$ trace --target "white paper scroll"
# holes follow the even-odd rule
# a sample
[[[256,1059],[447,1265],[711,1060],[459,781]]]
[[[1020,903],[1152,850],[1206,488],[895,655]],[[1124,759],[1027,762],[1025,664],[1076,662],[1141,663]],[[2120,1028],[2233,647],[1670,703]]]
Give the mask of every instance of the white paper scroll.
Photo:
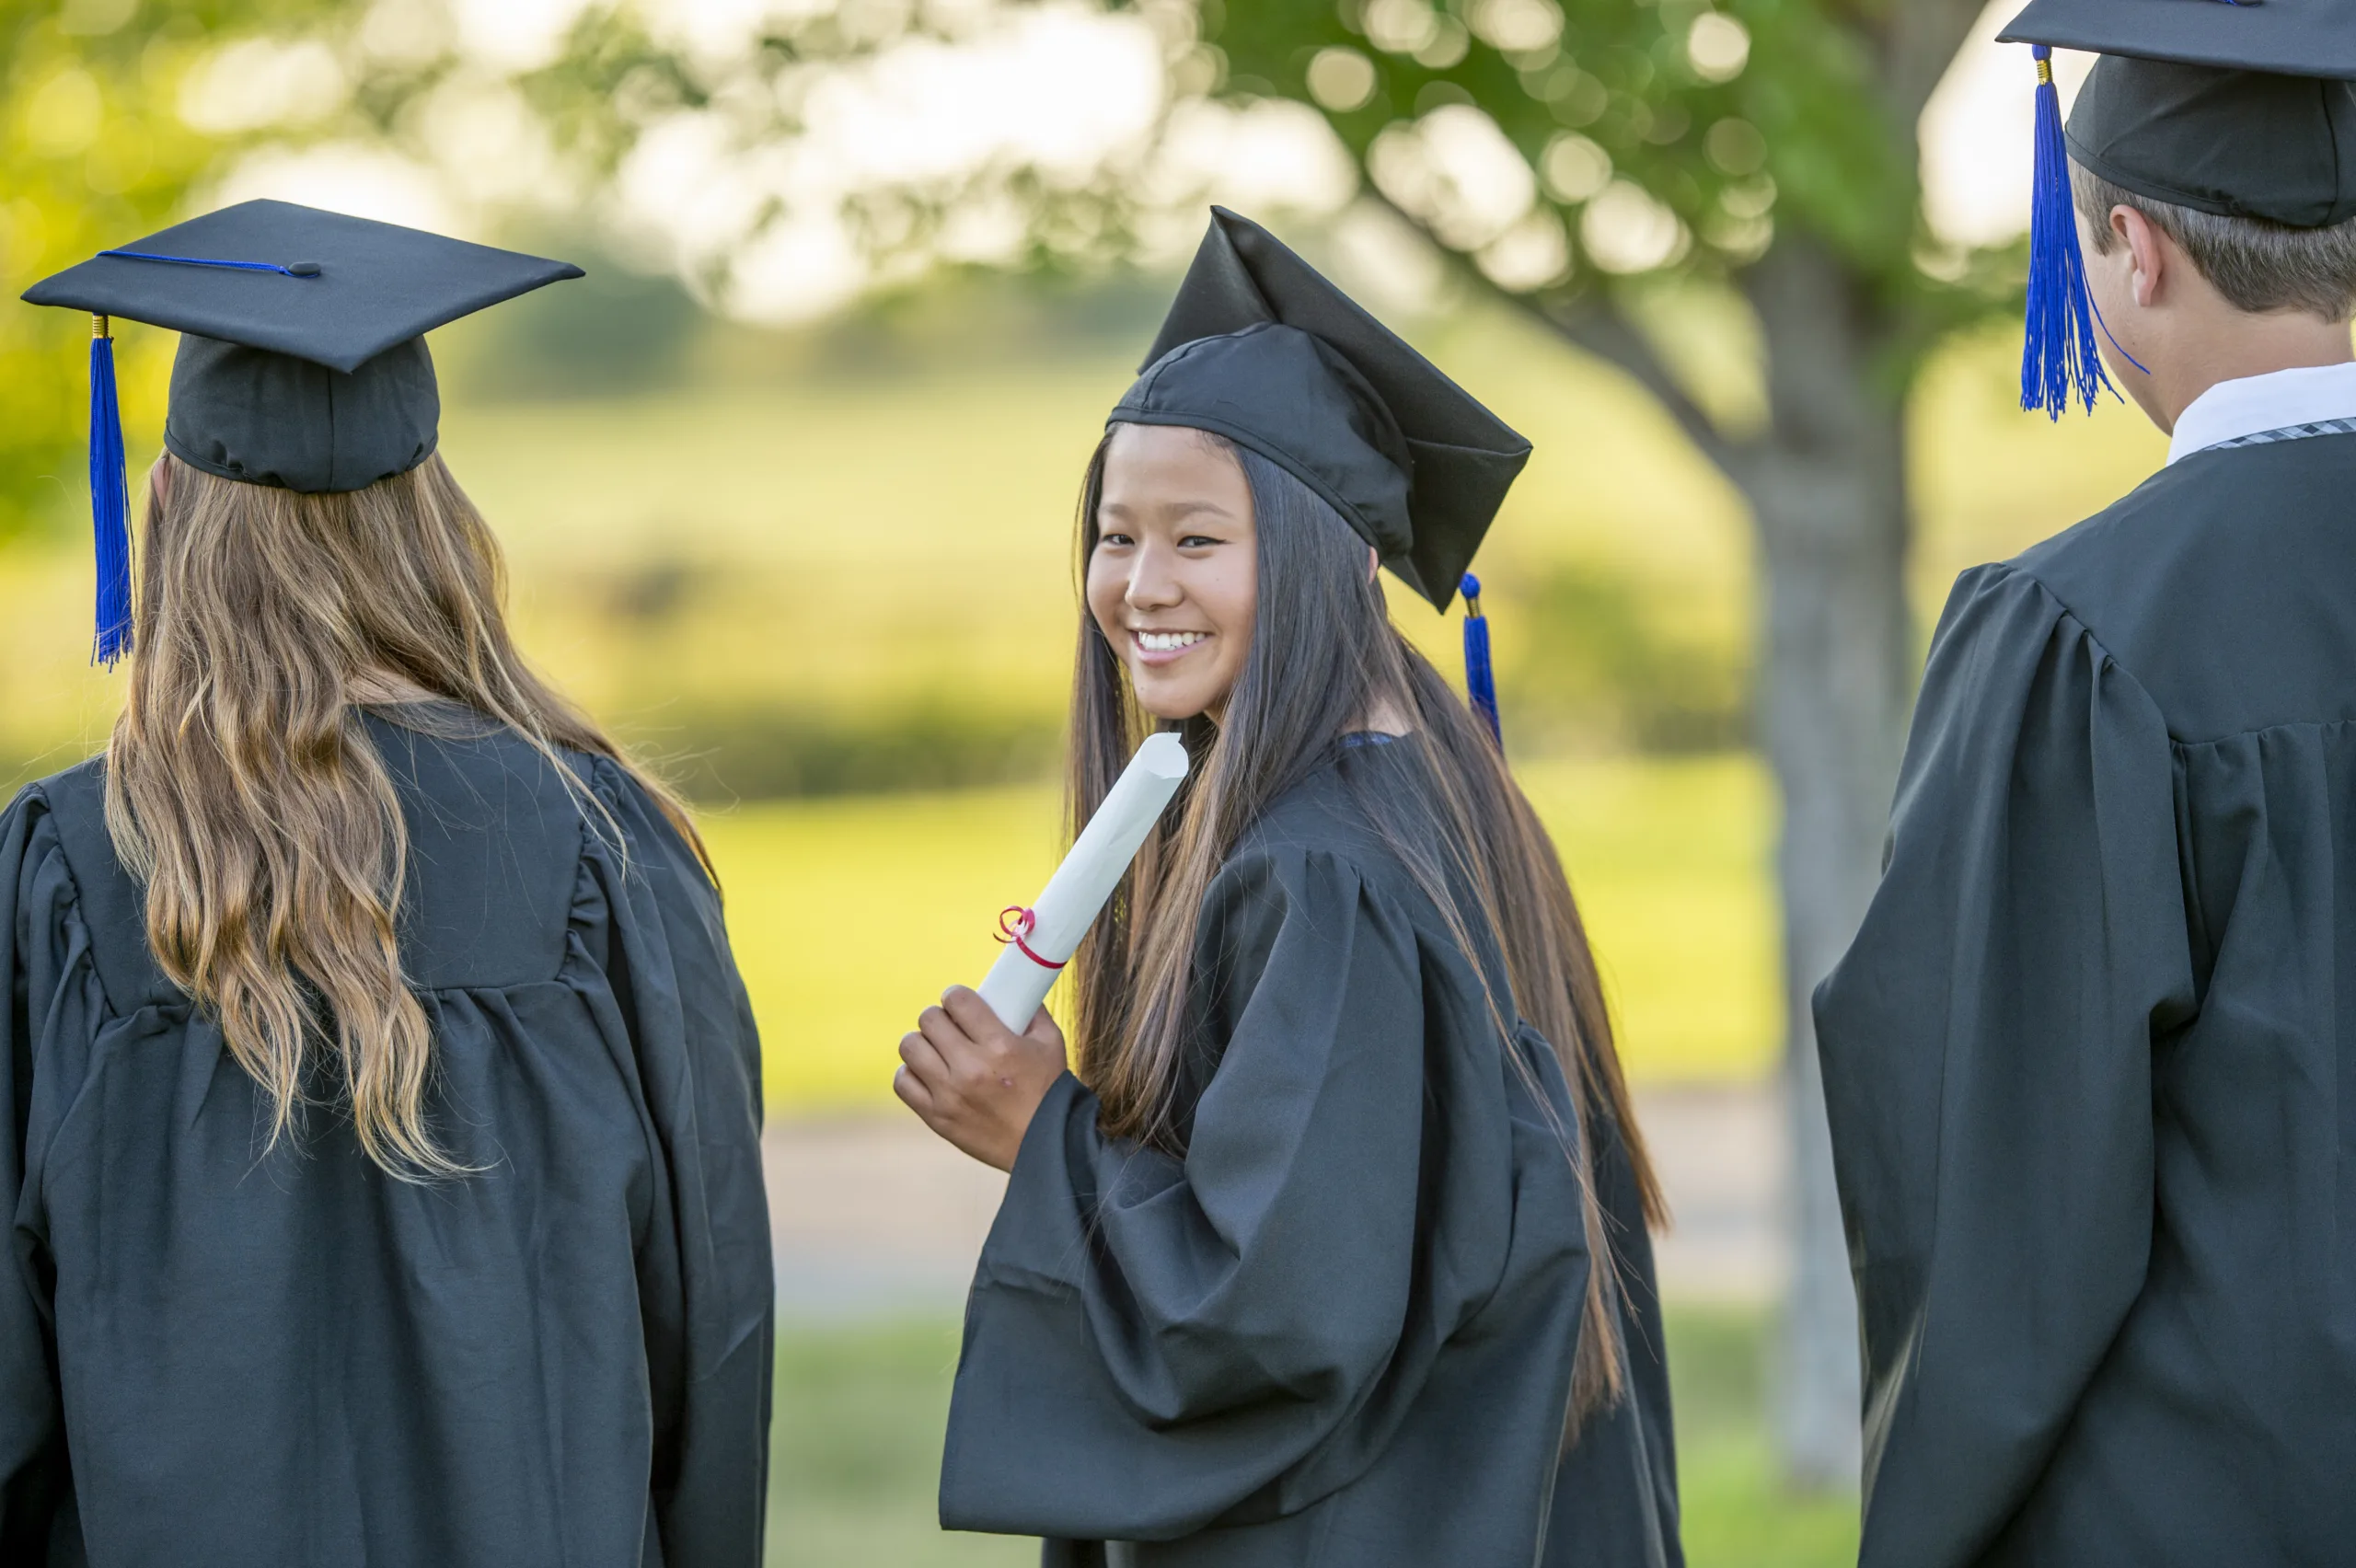
[[[1007,929],[1012,935],[977,992],[1008,1028],[1020,1033],[1031,1022],[1055,982],[1185,776],[1189,759],[1177,734],[1164,732],[1149,736],[1106,796],[1031,908],[1027,926],[1017,910]]]

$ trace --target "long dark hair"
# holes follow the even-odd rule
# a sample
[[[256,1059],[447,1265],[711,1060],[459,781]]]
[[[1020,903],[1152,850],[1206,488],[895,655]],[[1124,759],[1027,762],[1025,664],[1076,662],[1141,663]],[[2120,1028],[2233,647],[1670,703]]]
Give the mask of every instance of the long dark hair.
[[[1594,1262],[1574,1380],[1573,1420],[1618,1400],[1623,1388],[1613,1256],[1597,1193],[1600,1123],[1615,1124],[1634,1169],[1647,1222],[1662,1224],[1667,1213],[1631,1109],[1595,964],[1558,855],[1484,728],[1429,663],[1392,626],[1363,544],[1333,506],[1274,463],[1205,432],[1200,438],[1233,455],[1249,483],[1255,516],[1258,594],[1252,645],[1216,729],[1199,719],[1186,726],[1196,766],[1173,813],[1153,836],[1072,962],[1077,1073],[1101,1099],[1104,1132],[1183,1153],[1180,1083],[1197,915],[1211,882],[1250,825],[1380,707],[1392,707],[1421,734],[1426,757],[1421,799],[1357,798],[1369,821],[1439,910],[1468,953],[1480,951],[1472,932],[1494,932],[1512,994],[1488,998],[1502,1036],[1519,1015],[1557,1051],[1583,1137],[1575,1142],[1584,1232]],[[1155,721],[1135,704],[1120,661],[1082,605],[1066,780],[1068,830],[1077,835]],[[1088,467],[1077,525],[1080,578],[1097,542],[1105,444]],[[1521,1055],[1508,1046],[1505,1056],[1526,1074]]]

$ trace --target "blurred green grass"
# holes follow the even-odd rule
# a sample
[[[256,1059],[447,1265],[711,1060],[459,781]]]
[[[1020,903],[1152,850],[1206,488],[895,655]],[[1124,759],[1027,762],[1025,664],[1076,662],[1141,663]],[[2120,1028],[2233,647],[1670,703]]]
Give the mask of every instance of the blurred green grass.
[[[953,1322],[915,1320],[885,1325],[788,1327],[780,1337],[771,1470],[768,1568],[1013,1568],[1036,1562],[1036,1543],[1005,1538],[947,1534],[937,1529],[935,1502],[941,1438],[959,1338]],[[1840,1568],[1855,1561],[1856,1536],[1854,1498],[1789,1496],[1774,1482],[1765,1420],[1766,1318],[1751,1309],[1671,1308],[1668,1324],[1686,1551],[1691,1568]]]
[[[611,726],[692,776],[747,715],[774,741],[878,725],[922,736],[955,714],[980,739],[1036,733],[1061,719],[1074,627],[1070,513],[1083,463],[1132,367],[1111,352],[1054,361],[950,364],[894,375],[725,385],[542,402],[470,401],[454,386],[442,449],[507,547],[520,637],[538,663]],[[1737,496],[1617,375],[1508,322],[1477,313],[1414,335],[1535,443],[1535,454],[1480,556],[1501,668],[1532,698],[1594,684],[1611,673],[1557,667],[1611,651],[1544,633],[1545,617],[1594,615],[1601,594],[1639,605],[1638,633],[1660,638],[1713,684],[1745,670],[1754,617],[1752,551]],[[1945,350],[1918,386],[1916,598],[1926,620],[1960,566],[2009,554],[2098,507],[2156,467],[2161,441],[2129,409],[2050,427],[2014,408],[2016,340],[1997,333]],[[23,778],[96,746],[118,701],[118,679],[87,666],[90,568],[82,513],[60,501],[53,534],[0,549],[0,769]],[[1391,595],[1400,624],[1452,668],[1454,628],[1405,593]],[[779,787],[777,770],[734,784],[720,767],[706,799]],[[133,421],[133,479],[153,453],[157,432]]]
[[[773,802],[712,814],[703,825],[723,881],[732,938],[762,1026],[771,1108],[794,1112],[886,1103],[898,1038],[946,985],[977,982],[997,951],[990,939],[999,908],[1030,900],[1055,864],[1057,803],[1051,787],[1024,787],[950,794]],[[1764,777],[1748,755],[1678,758],[1532,759],[1517,771],[1568,864],[1621,1021],[1623,1057],[1641,1082],[1756,1078],[1771,1068],[1779,1011],[1773,900],[1766,871],[1770,800]]]
[[[1053,861],[1056,806],[1046,785],[778,801],[761,795],[1043,778],[1051,768],[1074,630],[1069,508],[1082,464],[1131,368],[1109,352],[1029,363],[946,364],[902,374],[529,402],[453,401],[442,447],[506,544],[523,644],[558,683],[706,801],[739,948],[769,1043],[768,1084],[780,1110],[882,1103],[897,1035],[943,985],[984,972],[996,911],[1034,893]],[[1575,752],[1626,744],[1691,709],[1688,744],[1723,744],[1753,623],[1751,554],[1736,497],[1615,375],[1498,319],[1476,315],[1417,336],[1537,445],[1481,558],[1516,744]],[[1774,915],[1767,877],[1773,803],[1755,765],[1736,756],[1521,755],[1519,771],[1561,843],[1619,1007],[1631,1071],[1649,1082],[1765,1073],[1778,1032]],[[2012,407],[2015,341],[1997,333],[1945,351],[1919,386],[1917,599],[1928,611],[1958,567],[2013,551],[2123,491],[2157,461],[2158,437],[2119,409],[2053,429]],[[0,771],[21,779],[69,764],[101,744],[123,676],[89,668],[87,540],[64,534],[0,550]],[[1603,706],[1651,706],[1585,737],[1540,723],[1539,705],[1583,690]],[[1392,594],[1395,618],[1452,669],[1456,629],[1406,594]]]

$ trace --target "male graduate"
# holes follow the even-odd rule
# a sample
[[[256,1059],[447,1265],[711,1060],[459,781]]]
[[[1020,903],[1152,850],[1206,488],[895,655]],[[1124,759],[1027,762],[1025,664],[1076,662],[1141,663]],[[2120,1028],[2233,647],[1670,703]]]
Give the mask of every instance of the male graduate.
[[[1977,1564],[2231,1568],[2356,1563],[2356,365],[2350,363],[2356,259],[2356,0],[2032,0],[2007,39],[2101,54],[2068,121],[2066,165],[2049,87],[2048,195],[2073,182],[2077,222],[2038,225],[2028,392],[2097,381],[2103,367],[2173,440],[2166,467],[2103,513],[2017,558],[1963,574],[1938,626],[1900,787],[1885,879],[1853,949],[1816,995],[1817,1025],[1861,1316],[1865,1374],[1865,1568]]]

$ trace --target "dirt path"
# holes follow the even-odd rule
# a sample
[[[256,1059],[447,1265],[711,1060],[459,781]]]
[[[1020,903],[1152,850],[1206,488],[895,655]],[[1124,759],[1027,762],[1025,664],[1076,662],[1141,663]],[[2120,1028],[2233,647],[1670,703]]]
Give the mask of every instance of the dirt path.
[[[1004,1178],[934,1139],[909,1115],[780,1121],[765,1139],[781,1315],[807,1320],[900,1313],[955,1313],[962,1306],[973,1262],[996,1210]],[[1682,1299],[1766,1300],[1781,1283],[1782,1251],[1773,1196],[1784,1152],[1781,1118],[1767,1089],[1744,1087],[1640,1091],[1639,1115],[1675,1212],[1676,1227],[1657,1243],[1663,1293]]]

